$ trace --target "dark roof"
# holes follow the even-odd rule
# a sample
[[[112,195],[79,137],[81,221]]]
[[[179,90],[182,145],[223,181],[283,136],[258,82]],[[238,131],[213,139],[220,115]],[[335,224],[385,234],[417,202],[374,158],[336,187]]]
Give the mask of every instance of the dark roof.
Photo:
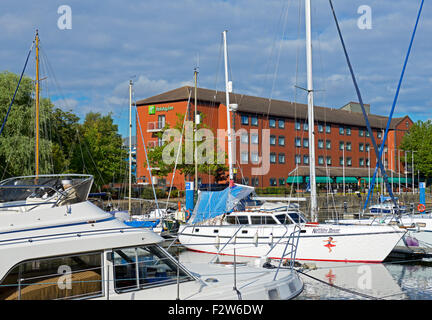
[[[230,103],[238,103],[238,112],[245,112],[249,113],[300,119],[307,119],[307,105],[305,104],[253,96],[235,93],[230,93]],[[348,111],[346,110],[315,106],[314,111],[315,121],[357,126],[365,127],[366,123],[362,113]],[[194,87],[188,86],[184,86],[179,88],[156,95],[136,102],[137,106],[141,106],[154,104],[188,100],[191,91],[191,101],[194,101]],[[197,100],[225,104],[225,91],[219,91],[201,88],[197,88]],[[368,117],[371,127],[376,128],[385,128],[386,126],[388,117],[373,114],[369,114]],[[393,118],[391,122],[390,128],[393,129],[406,117],[400,118]]]

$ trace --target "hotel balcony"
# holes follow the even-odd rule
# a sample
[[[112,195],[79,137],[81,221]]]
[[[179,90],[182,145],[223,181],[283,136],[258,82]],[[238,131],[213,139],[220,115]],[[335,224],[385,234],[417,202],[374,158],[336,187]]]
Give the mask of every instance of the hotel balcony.
[[[165,122],[161,121],[157,121],[155,122],[148,122],[147,125],[147,132],[161,132],[165,125]]]

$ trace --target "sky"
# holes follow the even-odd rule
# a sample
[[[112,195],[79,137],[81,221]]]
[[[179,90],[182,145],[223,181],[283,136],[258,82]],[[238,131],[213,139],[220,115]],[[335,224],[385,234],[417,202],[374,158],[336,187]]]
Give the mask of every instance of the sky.
[[[306,103],[306,93],[294,86],[306,87],[305,25],[304,0],[158,0],[122,1],[46,0],[42,1],[2,0],[0,4],[0,71],[21,72],[30,46],[38,28],[41,46],[41,68],[43,80],[42,95],[50,98],[56,106],[73,112],[83,119],[88,112],[111,113],[123,136],[128,136],[129,95],[128,88],[129,80],[133,80],[133,100],[139,100],[185,85],[193,85],[194,68],[198,68],[198,87],[224,90],[222,31],[227,30],[230,78],[233,82],[233,92],[277,99]],[[388,116],[391,108],[418,12],[422,0],[332,0],[364,102],[370,104],[372,113]],[[316,105],[338,109],[350,101],[358,101],[331,12],[328,0],[312,0],[313,79]],[[425,1],[393,117],[409,115],[414,121],[432,119],[432,98],[429,93],[432,85],[432,42],[429,35],[432,31],[432,3]],[[34,53],[25,74],[35,79]],[[70,11],[62,10],[65,5]]]

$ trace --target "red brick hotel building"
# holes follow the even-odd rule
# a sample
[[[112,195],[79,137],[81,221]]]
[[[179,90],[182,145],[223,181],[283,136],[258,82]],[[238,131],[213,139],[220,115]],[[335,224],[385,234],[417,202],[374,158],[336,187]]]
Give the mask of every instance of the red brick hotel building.
[[[246,129],[246,133],[236,137],[236,181],[257,187],[280,186],[295,182],[307,182],[309,174],[309,147],[307,121],[307,105],[291,102],[231,93],[230,102],[238,105],[237,111],[232,112],[232,127],[235,133],[240,129]],[[344,175],[346,183],[364,182],[372,174],[376,164],[376,158],[359,103],[351,102],[340,108],[315,107],[315,150],[317,183],[323,182],[330,178],[333,183],[340,183]],[[176,113],[186,114],[190,94],[189,113],[193,120],[194,110],[194,87],[184,86],[149,98],[137,101],[137,181],[143,183],[150,182],[144,154],[143,139],[148,149],[160,143],[156,134],[167,124],[173,127],[178,120]],[[407,116],[392,119],[385,149],[384,160],[386,170],[389,176],[393,175],[396,183],[399,176],[404,177],[403,152],[398,149],[403,136],[414,122]],[[216,138],[216,129],[227,129],[225,92],[199,88],[197,88],[197,110],[199,114],[204,114],[203,121],[208,127],[213,129]],[[252,176],[252,168],[257,167],[263,142],[262,129],[270,129],[270,168],[266,175]],[[388,119],[387,117],[368,113],[369,121],[378,145],[381,141]],[[174,186],[181,190],[185,188],[185,177],[176,172]],[[160,185],[170,185],[172,173],[166,177],[154,179],[153,183]],[[250,150],[257,146],[258,152],[241,152],[240,144],[249,144]],[[200,183],[213,183],[213,178],[199,174]],[[370,105],[365,105],[366,110],[370,111]]]

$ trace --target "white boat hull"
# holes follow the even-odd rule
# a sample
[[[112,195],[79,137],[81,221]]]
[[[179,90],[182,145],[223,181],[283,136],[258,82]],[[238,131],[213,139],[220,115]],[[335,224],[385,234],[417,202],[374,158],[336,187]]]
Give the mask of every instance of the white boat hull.
[[[395,226],[352,226],[304,224],[303,223],[295,260],[377,263],[382,262],[388,255],[405,233],[405,231]],[[294,231],[294,225],[245,225],[237,234],[235,242],[231,238],[238,231],[239,225],[198,225],[194,226],[188,225],[182,225],[179,231],[179,240],[187,249],[202,252],[227,255],[235,255],[247,257],[267,257],[273,259],[280,259],[286,249],[284,258],[289,259],[291,248],[286,246],[289,235]]]
[[[405,238],[410,237],[417,239],[419,241],[418,246],[428,248],[432,247],[432,217],[429,215],[407,215],[400,218],[401,223],[408,232],[405,236]],[[343,224],[360,225],[385,225],[392,221],[396,220],[390,216],[387,217],[381,217],[365,219],[357,219],[359,220],[351,219],[339,220],[339,223]],[[397,244],[402,246],[406,244],[402,240]]]

